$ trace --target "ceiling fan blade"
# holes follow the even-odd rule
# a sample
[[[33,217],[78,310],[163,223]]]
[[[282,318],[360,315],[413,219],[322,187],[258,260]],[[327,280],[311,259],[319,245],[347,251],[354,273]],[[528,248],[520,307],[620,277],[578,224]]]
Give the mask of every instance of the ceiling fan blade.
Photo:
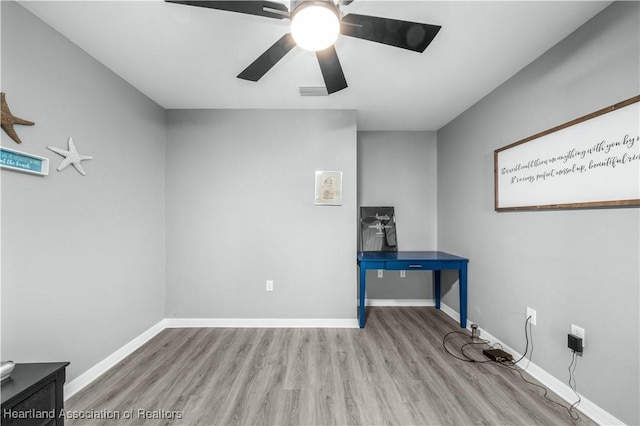
[[[178,0],[177,0],[165,0],[165,2],[222,10],[240,13],[260,16],[279,19],[288,18],[289,14],[287,7],[281,3],[270,1],[221,1]]]
[[[276,42],[236,77],[238,78],[253,81],[257,81],[265,74],[280,60],[293,48],[296,44],[291,34],[287,33]]]
[[[328,94],[331,94],[346,88],[347,84],[343,71],[334,46],[331,46],[324,50],[315,52],[316,53],[327,90]]]
[[[376,42],[393,46],[418,52],[423,52],[435,37],[441,28],[441,26],[371,16],[354,14],[347,14],[342,18],[341,33],[344,35]]]

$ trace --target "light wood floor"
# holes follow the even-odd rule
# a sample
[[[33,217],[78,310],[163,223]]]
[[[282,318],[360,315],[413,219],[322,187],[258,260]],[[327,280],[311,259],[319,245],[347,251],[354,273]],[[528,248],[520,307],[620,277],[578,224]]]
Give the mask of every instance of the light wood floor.
[[[445,353],[442,344],[443,336],[450,331],[462,331],[452,319],[434,308],[404,308],[369,308],[366,329],[167,329],[68,401],[66,407],[68,413],[87,413],[95,416],[120,415],[118,420],[67,420],[67,425],[121,425],[125,424],[222,425],[469,425],[474,424],[513,425],[594,424],[581,412],[579,421],[572,420],[566,410],[546,400],[541,389],[524,382],[516,372],[492,363],[469,363],[460,361]],[[451,340],[447,345],[452,351],[470,341],[462,336]],[[481,348],[477,346],[464,351],[482,361]],[[165,417],[159,420],[142,418],[137,410],[144,410],[146,416]],[[559,397],[549,394],[553,400],[565,404]],[[128,412],[132,419],[124,419]]]

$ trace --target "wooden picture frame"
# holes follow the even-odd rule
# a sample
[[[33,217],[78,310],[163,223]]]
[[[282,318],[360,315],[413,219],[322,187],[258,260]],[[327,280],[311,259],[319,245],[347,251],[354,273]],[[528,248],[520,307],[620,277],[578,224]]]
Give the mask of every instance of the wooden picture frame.
[[[581,208],[640,205],[640,99],[639,95],[508,145],[494,151],[494,207],[497,212],[528,210]]]
[[[49,159],[15,150],[4,147],[0,147],[0,167],[11,170],[34,174],[44,176],[48,175],[49,171]]]

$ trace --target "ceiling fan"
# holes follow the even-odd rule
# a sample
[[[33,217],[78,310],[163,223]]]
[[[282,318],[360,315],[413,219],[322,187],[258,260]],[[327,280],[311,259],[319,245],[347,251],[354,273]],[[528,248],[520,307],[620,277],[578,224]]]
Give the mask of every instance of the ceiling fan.
[[[256,82],[263,76],[296,45],[316,53],[328,94],[334,93],[348,87],[339,59],[333,45],[339,34],[371,41],[422,53],[440,31],[441,26],[356,14],[343,14],[340,10],[340,6],[348,6],[354,0],[291,0],[289,9],[285,4],[272,1],[255,1],[233,0],[229,1],[165,0],[166,2],[228,11],[277,19],[291,19],[291,32],[285,34],[236,77]]]

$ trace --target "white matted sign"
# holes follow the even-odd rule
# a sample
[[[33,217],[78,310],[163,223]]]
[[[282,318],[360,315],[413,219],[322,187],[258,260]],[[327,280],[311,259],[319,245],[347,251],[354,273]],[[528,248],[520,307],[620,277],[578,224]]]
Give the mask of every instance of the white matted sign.
[[[495,211],[505,211],[635,205],[640,205],[640,95],[501,148],[494,151]]]

